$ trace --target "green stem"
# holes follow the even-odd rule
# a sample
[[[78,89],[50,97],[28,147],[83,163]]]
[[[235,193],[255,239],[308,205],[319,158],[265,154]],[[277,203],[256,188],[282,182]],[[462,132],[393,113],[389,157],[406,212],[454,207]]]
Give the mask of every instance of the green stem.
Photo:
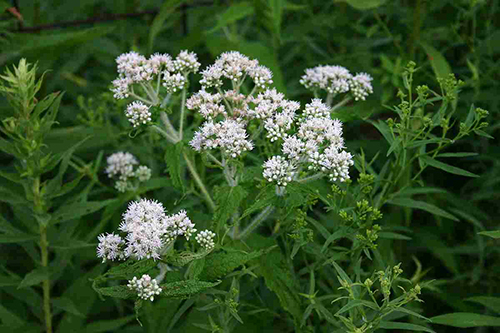
[[[187,88],[184,88],[182,94],[181,107],[181,111],[179,131],[179,137],[182,141],[183,136],[183,132],[184,114],[185,110],[186,92]]]
[[[216,206],[207,190],[194,165],[185,152],[183,152],[183,156],[188,168],[190,171],[196,183],[200,189],[212,211],[215,211],[216,207]]]
[[[273,212],[275,208],[272,206],[267,206],[264,210],[251,221],[249,225],[236,236],[235,239],[243,239],[245,238],[255,229]]]
[[[43,306],[45,322],[46,330],[47,333],[52,333],[52,317],[50,305],[50,280],[48,277],[42,282],[43,294]],[[44,225],[40,225],[40,241],[41,257],[42,267],[48,268],[48,252],[47,229]]]

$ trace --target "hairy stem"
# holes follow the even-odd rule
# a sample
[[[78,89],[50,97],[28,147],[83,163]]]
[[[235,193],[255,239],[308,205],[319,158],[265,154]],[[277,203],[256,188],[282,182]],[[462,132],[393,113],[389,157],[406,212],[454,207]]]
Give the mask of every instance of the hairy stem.
[[[216,206],[206,188],[193,163],[189,158],[185,152],[183,152],[183,156],[190,171],[196,183],[200,189],[212,211],[215,211],[216,207]]]
[[[275,209],[276,208],[272,206],[268,206],[255,217],[246,228],[241,231],[235,238],[238,239],[243,239],[245,238],[264,221]]]

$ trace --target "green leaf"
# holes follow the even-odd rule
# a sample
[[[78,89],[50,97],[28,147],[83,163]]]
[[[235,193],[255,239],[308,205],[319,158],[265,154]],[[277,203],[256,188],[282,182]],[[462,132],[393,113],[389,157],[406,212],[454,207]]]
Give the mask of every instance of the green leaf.
[[[347,3],[354,8],[360,10],[366,10],[376,8],[384,4],[387,0],[335,0],[333,1],[337,3],[341,2],[345,2]]]
[[[401,312],[407,314],[411,316],[414,316],[421,319],[431,322],[432,320],[421,315],[415,312],[410,310],[403,307],[399,307],[394,310],[396,312]]]
[[[261,190],[254,202],[250,207],[246,209],[240,218],[240,220],[255,212],[255,211],[260,210],[274,203],[276,197],[275,190],[275,185],[270,184],[261,189]]]
[[[163,2],[159,12],[156,16],[152,23],[149,31],[148,46],[149,53],[152,53],[154,48],[154,42],[156,37],[161,31],[164,23],[171,14],[185,1],[183,0],[168,0]]]
[[[384,121],[380,120],[377,122],[369,120],[367,121],[374,126],[375,126],[384,137],[389,144],[390,145],[392,145],[394,140],[392,133],[390,128]]]
[[[69,313],[76,315],[76,316],[85,317],[85,315],[80,312],[77,308],[74,303],[70,298],[61,297],[59,298],[53,298],[52,297],[51,302],[54,307]]]
[[[301,300],[299,296],[300,288],[298,282],[288,266],[287,262],[278,250],[274,250],[266,255],[261,257],[260,262],[261,265],[259,270],[265,280],[266,286],[277,295],[283,309],[292,314],[296,323],[300,323],[302,318],[303,311],[301,305]]]
[[[487,308],[499,314],[500,314],[500,298],[496,297],[482,296],[478,296],[474,297],[471,297],[464,300],[467,301],[478,303],[483,305]]]
[[[13,243],[18,243],[32,241],[38,240],[39,236],[30,235],[26,234],[17,234],[11,235],[13,234],[4,234],[0,235],[0,244]]]
[[[447,77],[451,72],[452,74],[451,68],[447,61],[442,54],[431,45],[424,42],[420,42],[421,47],[425,50],[432,67],[435,74],[439,78],[443,78]]]
[[[98,201],[78,202],[71,204],[63,206],[56,211],[52,216],[51,221],[53,225],[57,224],[71,220],[76,219],[85,215],[93,213],[111,204],[115,203],[119,199],[110,199],[108,200]]]
[[[353,232],[354,232],[352,228],[342,226],[336,231],[327,238],[321,250],[321,252],[325,252],[330,244],[334,242],[335,240],[343,238],[349,238],[349,236],[352,236]]]
[[[161,295],[168,298],[179,299],[185,299],[190,298],[210,288],[212,288],[220,284],[220,281],[216,282],[210,282],[194,280],[189,280],[187,281],[181,281],[164,284],[160,285],[162,289]]]
[[[49,243],[49,247],[54,249],[61,250],[68,250],[85,248],[90,247],[95,247],[98,245],[94,243],[89,243],[76,239],[72,239],[64,242],[51,242]]]
[[[21,281],[19,278],[15,277],[11,277],[0,275],[0,287],[15,286],[19,285],[20,281]]]
[[[137,297],[137,292],[130,289],[126,286],[124,285],[120,285],[118,286],[107,287],[99,288],[95,288],[96,292],[97,292],[102,296],[106,296],[123,299],[127,299]]]
[[[435,157],[465,157],[478,156],[478,153],[463,152],[460,152],[456,153],[447,153],[439,154]]]
[[[433,323],[455,327],[464,328],[476,327],[489,326],[500,326],[500,318],[496,317],[478,314],[474,313],[469,313],[460,312],[456,313],[452,313],[441,315],[434,317],[430,318]]]
[[[335,315],[339,315],[354,308],[364,306],[370,308],[374,310],[379,310],[379,306],[373,302],[357,299],[353,299],[355,300],[351,300],[336,313]]]
[[[194,260],[198,260],[202,258],[203,258],[209,254],[211,250],[201,250],[203,251],[195,252],[190,252],[186,251],[178,253],[176,253],[164,259],[167,263],[180,267],[184,266]]]
[[[413,142],[407,145],[405,148],[409,149],[410,148],[414,148],[429,144],[442,142],[444,140],[441,138],[435,138],[437,139],[420,140]]]
[[[205,263],[204,268],[199,277],[202,280],[212,281],[218,279],[224,278],[228,274],[249,261],[259,257],[265,252],[261,251],[256,251],[248,253],[241,251],[231,250],[230,252],[222,251],[213,253],[205,258]]]
[[[9,328],[9,331],[13,329],[21,326],[26,323],[17,315],[12,312],[0,304],[0,320],[3,324]]]
[[[379,232],[378,234],[379,238],[385,239],[389,239],[406,240],[411,240],[412,238],[405,235],[400,234],[392,232]]]
[[[421,201],[414,200],[409,198],[395,198],[388,201],[388,203],[399,206],[423,210],[433,214],[447,218],[455,221],[459,221],[458,219],[449,213],[431,204]]]
[[[184,189],[184,185],[183,180],[181,173],[181,157],[183,154],[183,144],[184,143],[180,142],[174,145],[169,145],[165,151],[165,160],[171,180],[175,188],[181,191],[185,190]]]
[[[97,333],[115,331],[126,324],[134,320],[136,317],[135,315],[131,315],[123,318],[111,320],[107,320],[95,321],[87,325],[85,329],[82,333]]]
[[[445,171],[449,173],[470,177],[479,177],[479,176],[468,171],[452,166],[436,160],[428,156],[422,156],[418,158],[427,164],[434,167]]]
[[[500,237],[500,230],[495,230],[497,231],[486,231],[478,232],[478,234],[490,237],[495,239],[499,239]]]
[[[397,329],[401,330],[420,331],[432,333],[436,333],[433,330],[423,326],[419,325],[406,323],[398,322],[381,321],[378,327],[384,329]]]
[[[213,33],[226,26],[237,21],[253,14],[254,13],[254,9],[253,5],[249,2],[241,2],[232,5],[222,14],[218,20],[217,25],[212,29],[207,32],[209,33]]]
[[[39,267],[28,273],[20,283],[18,287],[18,289],[40,284],[43,281],[48,279],[50,275],[49,270],[45,267]]]
[[[481,130],[474,130],[474,133],[478,134],[477,135],[485,137],[490,139],[494,139],[494,137],[485,132]]]
[[[243,200],[247,197],[248,193],[244,189],[244,188],[238,185],[239,186],[222,186],[214,188],[214,199],[217,205],[217,207],[213,216],[213,223],[214,229],[220,232],[228,220],[237,212],[240,205]]]

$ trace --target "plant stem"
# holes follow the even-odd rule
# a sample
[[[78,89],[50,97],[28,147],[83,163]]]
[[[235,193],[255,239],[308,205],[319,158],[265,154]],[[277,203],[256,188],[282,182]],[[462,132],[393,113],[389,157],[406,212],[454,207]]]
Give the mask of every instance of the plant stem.
[[[207,190],[194,165],[185,152],[183,152],[183,156],[190,171],[196,183],[205,197],[206,200],[212,211],[215,211],[216,207],[216,206]]]
[[[187,88],[184,88],[182,92],[181,109],[180,123],[179,128],[179,137],[182,141],[183,136],[183,132],[184,114],[185,110],[186,92]]]
[[[47,333],[52,333],[52,317],[50,305],[50,280],[48,277],[42,282],[43,294],[43,304],[45,323]],[[40,224],[40,239],[41,259],[42,267],[48,267],[48,251],[47,230],[46,226]]]
[[[244,239],[267,218],[275,209],[273,206],[267,206],[263,211],[254,218],[246,228],[239,233],[239,235],[236,235],[235,239]]]

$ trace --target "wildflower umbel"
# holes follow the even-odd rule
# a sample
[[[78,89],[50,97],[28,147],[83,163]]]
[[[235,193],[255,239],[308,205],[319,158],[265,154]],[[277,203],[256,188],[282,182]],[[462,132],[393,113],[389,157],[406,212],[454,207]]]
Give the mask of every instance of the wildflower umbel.
[[[208,250],[214,249],[215,245],[214,239],[216,235],[215,233],[209,230],[205,230],[200,232],[199,232],[195,238],[198,243],[204,248]]]
[[[148,300],[153,301],[155,295],[159,295],[161,293],[162,289],[158,284],[156,280],[151,278],[149,275],[145,274],[138,280],[136,276],[128,282],[127,287],[132,290],[137,292],[139,298],[144,300]]]
[[[345,67],[334,65],[324,65],[311,68],[305,70],[305,75],[302,76],[300,83],[305,87],[314,91],[321,90],[325,90],[331,95],[343,94],[350,92],[355,100],[365,100],[367,96],[373,92],[371,81],[373,80],[371,76],[365,73],[360,73],[353,76]]]
[[[142,124],[147,124],[151,122],[151,118],[152,114],[149,110],[150,107],[139,101],[135,101],[128,105],[125,114],[127,118],[134,127],[140,126]]]
[[[197,230],[192,222],[187,215],[186,211],[182,210],[175,214],[167,215],[162,204],[156,200],[140,199],[142,200],[130,202],[127,210],[123,215],[119,230],[126,235],[122,238],[121,236],[113,234],[101,235],[98,237],[99,243],[97,250],[98,257],[104,260],[123,260],[129,258],[139,260],[152,258],[156,260],[160,258],[165,248],[179,237],[184,237],[188,240]],[[213,241],[214,233],[204,231],[199,239],[205,239],[203,246],[209,246]]]
[[[118,152],[111,155],[107,158],[107,164],[106,172],[110,178],[115,177],[119,177],[115,184],[115,188],[120,192],[125,192],[129,190],[135,190],[139,184],[136,182],[144,182],[150,179],[151,175],[151,170],[146,166],[139,166],[135,170],[135,168],[139,163],[137,159],[131,154],[127,152]]]

